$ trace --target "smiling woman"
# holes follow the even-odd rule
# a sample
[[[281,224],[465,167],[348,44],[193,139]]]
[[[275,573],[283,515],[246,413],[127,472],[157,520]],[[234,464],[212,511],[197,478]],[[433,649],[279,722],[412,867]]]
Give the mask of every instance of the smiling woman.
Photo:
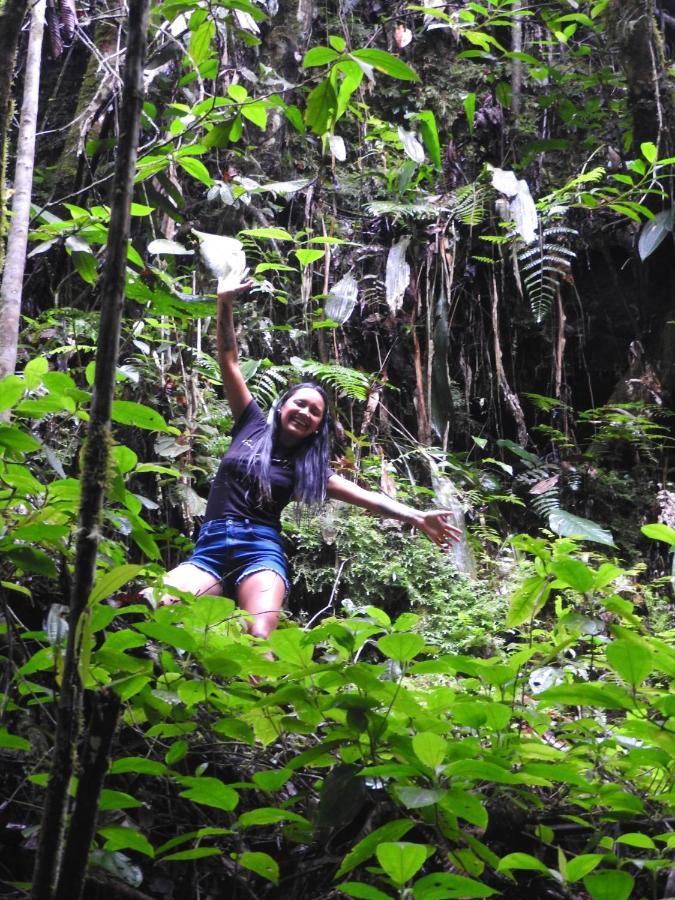
[[[442,510],[419,512],[379,493],[362,489],[329,469],[331,423],[327,397],[320,385],[305,383],[292,387],[277,401],[266,418],[252,396],[239,367],[232,307],[233,298],[251,287],[248,281],[234,290],[218,294],[217,347],[224,388],[235,420],[230,448],[224,456],[210,490],[204,522],[191,558],[170,572],[164,581],[165,588],[200,594],[227,594],[236,598],[240,608],[250,615],[248,629],[251,634],[266,638],[276,626],[290,582],[280,535],[280,512],[293,500],[308,507],[317,507],[329,497],[358,505],[376,514],[393,517],[421,529],[432,540],[441,546],[460,538],[461,532],[450,521],[452,513]],[[170,592],[161,597],[162,604],[176,602]]]

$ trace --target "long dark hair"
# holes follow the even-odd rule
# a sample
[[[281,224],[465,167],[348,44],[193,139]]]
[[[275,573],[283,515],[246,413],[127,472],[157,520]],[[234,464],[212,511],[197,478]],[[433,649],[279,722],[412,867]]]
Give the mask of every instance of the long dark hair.
[[[270,413],[267,428],[254,444],[247,465],[247,474],[254,476],[259,483],[261,500],[269,502],[272,496],[270,477],[272,453],[279,436],[281,410],[286,401],[302,388],[309,388],[319,393],[324,403],[324,415],[318,430],[312,435],[304,439],[293,452],[292,461],[294,465],[295,483],[293,497],[295,501],[309,508],[319,506],[326,500],[327,482],[327,468],[330,456],[331,421],[327,394],[321,386],[312,382],[303,382],[290,388],[275,402]]]

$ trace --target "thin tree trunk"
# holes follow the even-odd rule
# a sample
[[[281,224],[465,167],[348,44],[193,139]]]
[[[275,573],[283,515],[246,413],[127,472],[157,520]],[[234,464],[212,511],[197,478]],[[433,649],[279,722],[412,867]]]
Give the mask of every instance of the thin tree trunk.
[[[82,771],[79,779],[74,809],[69,828],[56,895],[57,900],[80,900],[84,884],[89,851],[95,832],[99,800],[109,762],[112,744],[116,729],[121,703],[119,696],[110,689],[104,689],[94,694],[88,732],[82,759]]]
[[[522,60],[516,57],[511,61],[511,85],[512,89],[511,98],[511,110],[515,124],[517,125],[521,109],[522,79]],[[522,39],[523,27],[522,20],[518,15],[522,5],[520,0],[515,0],[511,11],[515,14],[512,23],[512,50],[513,54],[522,52]]]
[[[96,360],[96,371],[90,421],[83,453],[82,489],[74,575],[70,606],[69,629],[57,718],[57,724],[51,771],[45,801],[31,897],[35,900],[53,900],[62,854],[68,788],[73,768],[73,752],[80,730],[82,695],[79,667],[81,656],[82,635],[86,634],[90,610],[87,603],[95,578],[98,538],[108,471],[111,439],[110,418],[123,307],[127,253],[130,225],[130,214],[142,102],[142,76],[148,17],[148,0],[131,0],[129,7],[127,58],[120,121],[120,127],[105,269],[101,289],[101,312]]]
[[[2,63],[0,70],[0,271],[2,271],[4,256],[4,240],[6,232],[7,217],[6,176],[10,129],[10,123],[13,107],[11,96],[11,89],[17,46],[22,23],[28,6],[27,0],[5,0],[0,17],[0,59]]]
[[[0,378],[13,373],[15,369],[24,272],[33,178],[41,57],[45,15],[46,0],[36,0],[32,13],[17,150],[11,224],[9,230],[6,256],[0,295]],[[3,58],[1,65],[7,65]]]

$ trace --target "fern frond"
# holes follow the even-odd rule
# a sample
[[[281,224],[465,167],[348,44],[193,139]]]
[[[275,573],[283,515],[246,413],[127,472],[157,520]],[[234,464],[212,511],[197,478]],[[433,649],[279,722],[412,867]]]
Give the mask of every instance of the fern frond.
[[[318,362],[292,357],[289,369],[301,372],[304,377],[308,376],[326,384],[343,396],[362,401],[366,399],[372,384],[372,377],[364,373],[348,367],[341,366],[337,364]]]
[[[536,240],[519,251],[518,262],[534,318],[539,323],[547,316],[556,294],[560,279],[570,271],[573,260],[576,256],[576,252],[562,244],[567,237],[578,234],[575,230],[562,225],[556,225],[540,226],[540,234]]]

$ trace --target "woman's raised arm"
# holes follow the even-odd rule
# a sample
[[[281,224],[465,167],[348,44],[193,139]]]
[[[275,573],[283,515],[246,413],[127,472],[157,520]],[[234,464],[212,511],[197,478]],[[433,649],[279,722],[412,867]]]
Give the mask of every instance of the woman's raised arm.
[[[461,530],[451,523],[452,513],[447,510],[438,510],[418,511],[395,500],[381,493],[364,489],[339,475],[333,475],[328,479],[327,490],[328,496],[363,508],[377,515],[394,518],[418,528],[432,541],[440,546],[447,546],[450,541],[460,541],[462,534]]]
[[[232,304],[235,298],[240,294],[250,289],[252,282],[245,282],[233,291],[218,293],[217,328],[216,340],[218,360],[225,394],[235,419],[238,419],[251,401],[252,396],[239,367],[239,355],[234,324]]]

